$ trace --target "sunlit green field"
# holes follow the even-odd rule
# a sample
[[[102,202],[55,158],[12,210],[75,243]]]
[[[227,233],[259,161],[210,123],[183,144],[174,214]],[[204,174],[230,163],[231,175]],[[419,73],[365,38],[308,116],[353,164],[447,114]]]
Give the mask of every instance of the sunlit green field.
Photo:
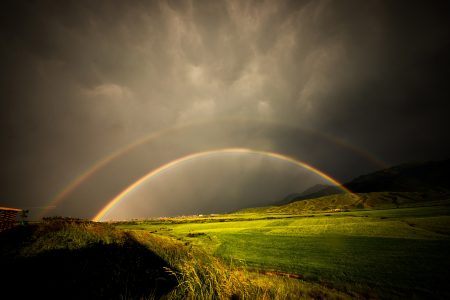
[[[259,213],[253,212],[211,217],[185,218],[118,224],[118,228],[133,230],[143,230],[154,234],[175,238],[195,248],[200,248],[227,261],[242,263],[251,270],[281,271],[299,275],[304,280],[334,287],[353,295],[380,297],[393,297],[448,298],[450,294],[446,286],[450,273],[450,206],[444,202],[425,207],[413,207],[326,213],[312,213],[301,215]]]

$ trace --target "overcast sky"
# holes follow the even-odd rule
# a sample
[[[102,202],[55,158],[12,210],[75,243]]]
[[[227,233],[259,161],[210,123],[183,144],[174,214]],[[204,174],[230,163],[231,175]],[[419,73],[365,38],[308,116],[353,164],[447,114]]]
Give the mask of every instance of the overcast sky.
[[[113,197],[127,186],[156,167],[189,153],[229,147],[243,147],[285,154],[303,161],[344,182],[356,176],[400,162],[447,159],[450,149],[449,56],[449,1],[70,1],[2,1],[0,13],[1,188],[0,206],[29,208],[35,217],[64,188],[98,161],[147,135],[160,131],[160,135],[114,159],[68,194],[50,213],[90,218]],[[292,192],[299,192],[323,180],[314,174],[277,160],[246,155],[239,157],[225,155],[188,162],[149,183],[116,212],[120,217],[223,211],[245,206],[275,202]]]

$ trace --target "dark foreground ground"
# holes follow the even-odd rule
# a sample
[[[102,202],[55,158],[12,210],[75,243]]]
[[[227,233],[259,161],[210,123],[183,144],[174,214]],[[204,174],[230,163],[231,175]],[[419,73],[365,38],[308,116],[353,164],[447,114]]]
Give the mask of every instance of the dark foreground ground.
[[[113,231],[96,226],[75,226],[70,229],[68,225],[60,224],[53,224],[42,227],[34,225],[23,227],[17,227],[7,232],[0,233],[0,247],[2,255],[0,263],[2,299],[140,299],[159,298],[173,288],[177,283],[174,277],[164,270],[169,267],[164,260],[126,234],[111,236]],[[87,231],[83,235],[82,230]]]

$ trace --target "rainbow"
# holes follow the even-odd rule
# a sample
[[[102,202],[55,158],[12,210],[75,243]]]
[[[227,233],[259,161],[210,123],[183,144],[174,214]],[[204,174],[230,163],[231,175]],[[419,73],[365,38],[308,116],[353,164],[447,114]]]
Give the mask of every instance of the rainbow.
[[[85,181],[98,171],[109,164],[120,156],[124,155],[134,149],[141,145],[151,141],[171,132],[179,130],[185,127],[191,126],[195,124],[202,124],[203,121],[186,124],[182,124],[168,128],[162,129],[158,131],[149,134],[115,151],[108,155],[104,158],[98,161],[91,167],[76,177],[55,196],[50,202],[46,209],[42,212],[40,216],[41,218],[47,214],[51,209],[56,207],[59,203],[77,188]]]
[[[214,119],[209,119],[176,125],[168,128],[161,129],[144,136],[125,146],[114,151],[102,159],[101,159],[96,162],[89,168],[76,177],[50,200],[49,204],[46,205],[40,216],[41,217],[45,216],[70,194],[84,182],[100,170],[105,167],[118,158],[130,152],[134,149],[140,146],[157,139],[163,136],[189,127],[200,126],[212,122],[246,122],[265,123],[280,126],[291,127],[309,133],[314,134],[343,148],[351,151],[359,156],[364,158],[380,168],[387,168],[388,164],[379,159],[368,152],[354,146],[343,140],[322,132],[315,131],[310,129],[303,128],[284,122],[272,120],[266,120],[247,118],[238,118],[226,117],[228,118]]]
[[[336,180],[316,168],[301,161],[288,156],[273,152],[262,151],[243,148],[226,148],[224,149],[212,150],[190,154],[169,162],[151,171],[136,181],[121,192],[108,202],[109,203],[95,215],[92,220],[98,222],[102,220],[112,208],[125,198],[128,194],[137,188],[146,181],[160,174],[166,170],[176,166],[184,162],[207,156],[220,154],[237,153],[259,155],[279,159],[309,170],[337,186],[344,192],[353,194],[352,192]]]

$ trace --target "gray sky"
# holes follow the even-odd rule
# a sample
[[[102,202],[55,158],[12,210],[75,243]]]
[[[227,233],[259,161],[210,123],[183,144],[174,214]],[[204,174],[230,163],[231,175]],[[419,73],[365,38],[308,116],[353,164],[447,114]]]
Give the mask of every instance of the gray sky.
[[[1,206],[30,208],[33,217],[79,175],[103,158],[147,135],[163,130],[160,136],[132,149],[106,165],[66,196],[51,213],[90,218],[116,194],[152,169],[179,157],[195,152],[228,147],[243,147],[285,154],[308,163],[341,181],[381,168],[384,162],[389,165],[410,161],[448,158],[450,143],[446,128],[450,128],[449,79],[449,3],[444,1],[283,1],[18,1],[3,1],[0,14],[1,184]],[[274,202],[292,192],[298,192],[323,179],[277,160],[243,156],[242,160],[225,155],[185,164],[149,183],[135,196],[131,196],[118,215],[135,217],[137,212],[148,215],[224,211],[244,206]]]

